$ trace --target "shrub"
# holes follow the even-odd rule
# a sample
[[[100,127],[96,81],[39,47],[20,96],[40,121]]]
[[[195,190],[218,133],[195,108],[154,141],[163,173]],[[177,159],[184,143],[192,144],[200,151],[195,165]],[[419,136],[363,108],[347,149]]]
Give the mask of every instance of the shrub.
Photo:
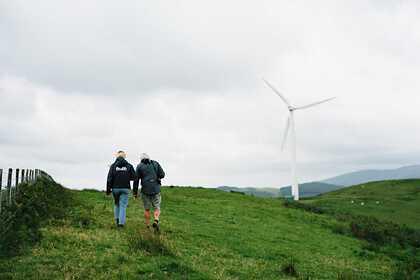
[[[420,279],[420,250],[418,249],[413,249],[408,251],[404,257],[404,258],[399,264],[394,274],[394,278],[395,280],[404,279]]]
[[[374,217],[364,216],[354,216],[351,220],[350,225],[351,233],[358,238],[366,240],[380,245],[389,244],[397,244],[403,247],[411,246],[416,248],[420,247],[420,231],[416,230],[390,222],[380,221]]]
[[[18,191],[12,204],[3,208],[0,217],[0,256],[6,256],[18,254],[24,247],[40,240],[41,236],[39,228],[50,219],[55,218],[62,218],[66,214],[66,210],[71,200],[69,192],[60,185],[51,180],[49,177],[42,177],[37,179],[34,183],[27,183],[19,185]]]
[[[230,190],[230,193],[241,194],[241,195],[245,195],[245,193],[240,191]]]
[[[296,201],[286,200],[285,200],[283,204],[285,207],[299,209],[303,209],[303,210],[315,213],[322,214],[326,212],[325,210],[321,208],[310,204],[300,203]]]

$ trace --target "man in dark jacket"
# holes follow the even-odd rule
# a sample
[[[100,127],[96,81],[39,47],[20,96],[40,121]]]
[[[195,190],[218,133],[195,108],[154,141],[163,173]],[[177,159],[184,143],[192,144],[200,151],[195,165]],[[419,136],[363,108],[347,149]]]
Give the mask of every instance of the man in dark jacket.
[[[141,154],[141,161],[136,169],[136,179],[134,182],[133,192],[135,197],[137,197],[139,183],[139,179],[141,179],[141,197],[143,202],[144,208],[145,225],[149,228],[150,218],[150,209],[153,208],[154,210],[154,218],[153,227],[157,231],[159,231],[159,218],[160,214],[161,194],[160,196],[161,188],[161,180],[166,176],[162,168],[158,162],[150,159],[150,157],[146,154]]]
[[[132,165],[128,163],[125,159],[126,155],[124,151],[120,151],[117,153],[117,157],[115,161],[110,167],[108,174],[107,183],[107,196],[112,192],[114,199],[114,215],[116,223],[118,227],[123,227],[125,223],[126,217],[126,209],[128,205],[128,197],[131,187],[129,182],[136,179],[135,171]]]

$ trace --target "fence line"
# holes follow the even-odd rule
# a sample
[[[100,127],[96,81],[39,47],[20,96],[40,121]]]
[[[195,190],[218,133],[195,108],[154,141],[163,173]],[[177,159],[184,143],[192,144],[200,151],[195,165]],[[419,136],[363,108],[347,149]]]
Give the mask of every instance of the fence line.
[[[41,170],[37,169],[23,169],[17,168],[15,169],[11,168],[6,169],[0,169],[0,213],[2,208],[5,204],[11,205],[12,201],[14,200],[20,184],[25,183],[31,183],[41,176],[46,176],[52,178],[48,174]],[[6,177],[6,170],[7,172],[7,181],[6,188],[3,188],[3,177]],[[14,184],[12,184],[13,178],[14,173]]]

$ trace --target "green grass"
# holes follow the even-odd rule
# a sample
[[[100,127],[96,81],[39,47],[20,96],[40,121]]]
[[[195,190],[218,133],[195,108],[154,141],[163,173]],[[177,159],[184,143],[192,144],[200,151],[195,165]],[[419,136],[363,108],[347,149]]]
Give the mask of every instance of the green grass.
[[[402,225],[403,224],[413,228],[420,228],[420,180],[416,179],[410,180],[401,180],[373,182],[345,188],[303,201],[303,202],[322,208],[320,209],[330,210],[341,213],[348,213],[358,215],[372,216],[384,221],[391,221]]]
[[[366,242],[352,237],[335,233],[333,229],[339,222],[332,217],[284,207],[279,199],[259,198],[214,190],[197,188],[163,188],[162,233],[158,236],[144,228],[140,201],[131,198],[127,218],[127,227],[119,231],[113,226],[112,199],[99,192],[91,191],[71,191],[77,203],[66,218],[52,221],[42,229],[42,238],[39,243],[19,256],[0,260],[0,279],[297,279],[390,279],[396,264],[389,256],[376,252],[366,251]],[[290,266],[297,272],[297,277],[287,273]]]

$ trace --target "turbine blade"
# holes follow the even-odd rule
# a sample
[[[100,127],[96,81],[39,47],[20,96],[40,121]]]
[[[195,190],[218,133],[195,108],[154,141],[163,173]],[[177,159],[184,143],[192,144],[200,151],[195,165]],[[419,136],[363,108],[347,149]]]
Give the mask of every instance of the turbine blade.
[[[330,98],[316,102],[303,106],[297,107],[294,109],[297,110],[304,109],[318,105],[332,100],[336,98],[337,97],[334,97]]]
[[[283,101],[288,107],[292,107],[291,106],[287,99],[272,85],[266,80],[263,77],[262,79],[266,85],[274,91]]]
[[[281,148],[281,150],[284,150],[284,147],[286,143],[287,137],[289,133],[290,123],[290,118],[289,116],[286,122],[286,126],[284,132]]]

